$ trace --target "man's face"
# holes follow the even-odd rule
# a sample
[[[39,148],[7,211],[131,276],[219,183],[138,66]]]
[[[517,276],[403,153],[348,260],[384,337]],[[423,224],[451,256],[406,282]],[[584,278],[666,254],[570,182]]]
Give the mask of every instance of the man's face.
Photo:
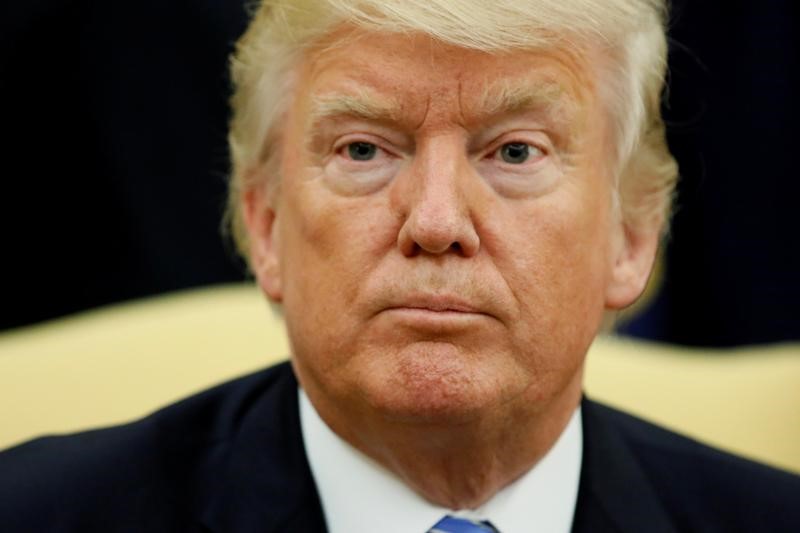
[[[495,55],[444,45],[422,36],[363,34],[341,46],[311,52],[299,70],[294,100],[283,127],[279,193],[271,204],[263,188],[251,191],[247,206],[256,275],[267,293],[283,304],[297,373],[303,386],[326,420],[345,412],[349,421],[373,416],[413,423],[463,423],[489,416],[511,418],[546,409],[556,401],[578,402],[583,358],[606,309],[628,303],[628,292],[620,291],[618,270],[627,255],[624,233],[612,206],[612,145],[603,109],[596,96],[595,79],[582,61],[561,51],[519,52]]]

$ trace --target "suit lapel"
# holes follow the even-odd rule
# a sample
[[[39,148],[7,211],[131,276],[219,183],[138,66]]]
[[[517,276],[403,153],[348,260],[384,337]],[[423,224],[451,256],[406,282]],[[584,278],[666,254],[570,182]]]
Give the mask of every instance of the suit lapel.
[[[662,506],[652,485],[646,476],[633,452],[614,426],[606,420],[600,407],[585,398],[582,404],[582,416],[584,439],[584,451],[579,493],[573,529],[574,533],[597,533],[604,532],[637,533],[644,531],[651,533],[672,533],[676,531],[668,515]]]
[[[297,396],[297,384],[289,364],[284,364],[279,370],[275,383],[270,386],[247,412],[232,414],[240,426],[234,441],[221,452],[226,456],[220,458],[225,467],[202,515],[201,521],[210,531],[225,533],[233,531],[245,533],[252,532],[266,533],[291,531],[326,532],[321,505],[305,454],[300,426]]]
[[[265,389],[252,408],[243,413],[230,413],[230,417],[238,427],[235,438],[217,447],[215,462],[221,466],[218,483],[214,483],[205,502],[198,502],[201,509],[200,522],[210,532],[273,533],[289,531],[326,532],[320,501],[306,457],[300,427],[296,380],[288,364],[283,364],[276,373],[275,382]],[[603,413],[603,408],[585,399],[582,404],[584,450],[579,492],[573,527],[573,533],[641,533],[674,533],[675,529],[629,445]]]

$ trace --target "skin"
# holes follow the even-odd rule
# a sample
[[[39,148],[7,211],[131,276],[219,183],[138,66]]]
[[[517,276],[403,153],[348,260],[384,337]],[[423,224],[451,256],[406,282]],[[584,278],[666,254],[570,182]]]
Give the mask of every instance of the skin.
[[[420,35],[377,35],[355,30],[357,37],[340,46],[310,52],[298,68],[295,97],[285,118],[280,145],[280,176],[267,176],[244,196],[254,272],[267,297],[283,304],[297,377],[323,420],[345,440],[388,468],[429,501],[452,508],[475,508],[533,466],[554,444],[580,401],[583,360],[606,311],[628,305],[641,293],[651,269],[658,233],[626,229],[613,205],[612,148],[607,117],[596,95],[596,81],[585,60],[560,50],[524,51],[495,55],[442,44]],[[491,92],[500,87],[542,89],[549,98],[533,98],[514,109],[499,108]],[[508,162],[502,155],[510,142],[528,146],[527,160]],[[367,152],[367,160],[354,160],[352,147]]]

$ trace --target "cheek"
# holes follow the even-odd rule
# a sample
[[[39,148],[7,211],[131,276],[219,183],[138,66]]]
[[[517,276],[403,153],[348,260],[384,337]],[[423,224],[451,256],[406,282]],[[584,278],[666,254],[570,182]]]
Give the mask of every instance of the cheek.
[[[608,207],[596,200],[582,201],[581,197],[568,191],[538,201],[527,209],[517,211],[507,225],[514,228],[514,239],[508,240],[502,251],[497,250],[498,266],[519,303],[520,312],[518,333],[522,342],[549,352],[582,354],[594,336],[602,318],[607,264],[606,258],[608,241]]]
[[[392,223],[385,215],[389,208],[380,199],[350,198],[339,197],[327,191],[316,182],[305,183],[290,206],[290,242],[295,243],[295,248],[287,250],[289,256],[293,256],[297,266],[305,270],[312,269],[326,271],[325,279],[346,282],[348,277],[358,276],[360,270],[369,269],[374,260],[369,259],[376,256],[388,246],[394,243],[391,234]],[[298,271],[289,271],[290,276],[298,275]]]
[[[330,192],[315,178],[288,184],[283,190],[282,235],[281,272],[284,291],[284,308],[288,323],[302,330],[293,335],[296,339],[324,338],[326,332],[337,332],[339,339],[322,339],[322,343],[339,342],[353,333],[359,316],[359,296],[364,282],[388,247],[394,244],[391,234],[392,221],[385,218],[389,210],[379,199],[361,198],[342,198]]]

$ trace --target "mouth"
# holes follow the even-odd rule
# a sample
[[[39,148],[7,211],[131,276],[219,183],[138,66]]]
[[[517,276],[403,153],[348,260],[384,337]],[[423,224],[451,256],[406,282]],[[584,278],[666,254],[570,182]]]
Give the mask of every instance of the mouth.
[[[435,295],[419,295],[412,297],[405,298],[385,308],[384,313],[392,317],[402,324],[422,329],[434,328],[438,330],[454,327],[459,328],[471,324],[476,320],[492,316],[479,307],[459,297]]]
[[[419,311],[435,313],[478,314],[486,314],[475,306],[459,298],[451,296],[442,296],[426,295],[407,298],[395,305],[390,306],[388,310],[402,310]]]

